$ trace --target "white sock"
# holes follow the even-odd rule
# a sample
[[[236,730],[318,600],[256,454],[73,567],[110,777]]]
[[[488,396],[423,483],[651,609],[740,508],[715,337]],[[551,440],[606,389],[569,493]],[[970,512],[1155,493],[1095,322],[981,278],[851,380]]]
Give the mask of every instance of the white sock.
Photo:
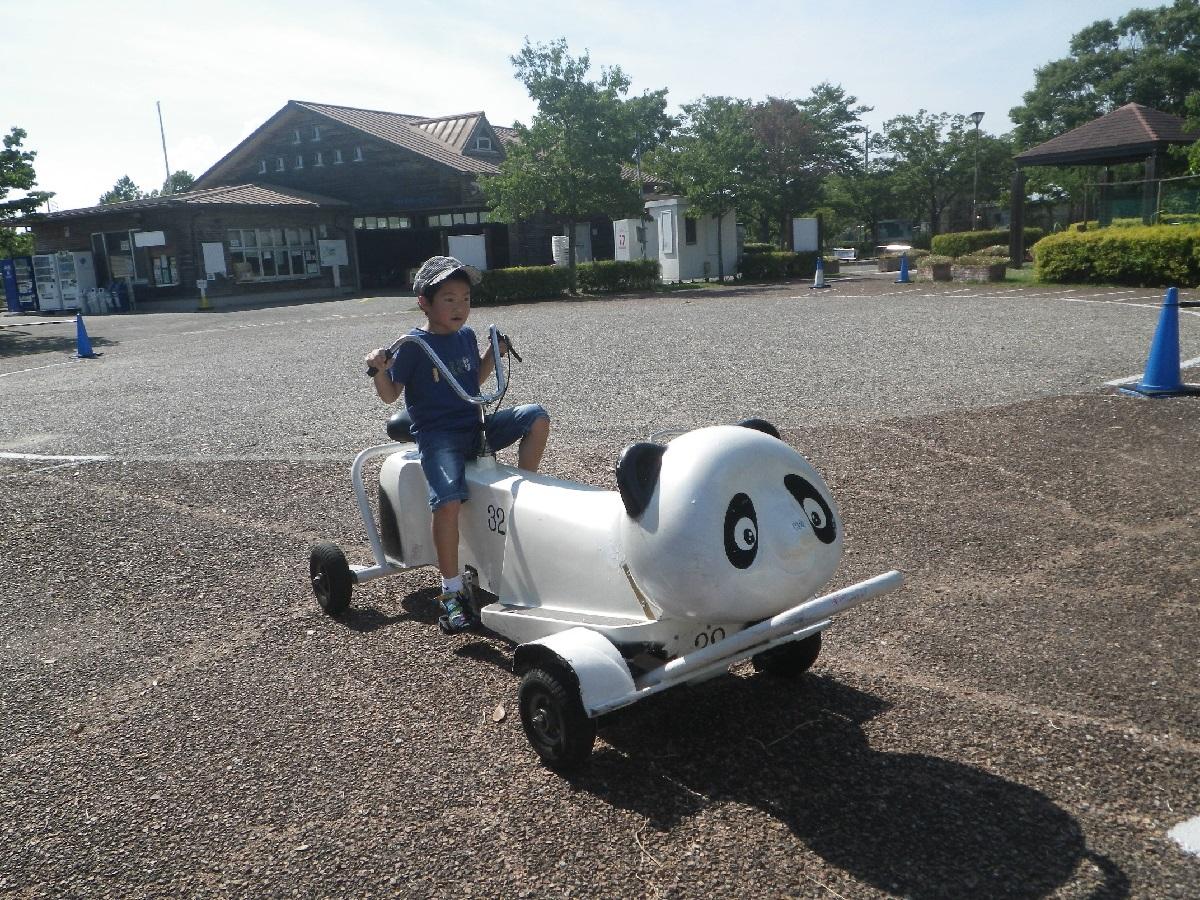
[[[463,589],[463,577],[460,575],[449,579],[442,577],[442,589],[444,593],[449,592],[456,593]]]

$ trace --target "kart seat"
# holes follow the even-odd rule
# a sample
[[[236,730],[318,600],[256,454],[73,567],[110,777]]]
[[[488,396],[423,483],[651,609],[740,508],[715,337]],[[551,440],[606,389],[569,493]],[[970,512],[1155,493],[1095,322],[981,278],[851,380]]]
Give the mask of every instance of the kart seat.
[[[414,440],[410,431],[412,423],[406,408],[402,408],[389,418],[386,425],[386,430],[389,437],[394,441],[408,443]]]

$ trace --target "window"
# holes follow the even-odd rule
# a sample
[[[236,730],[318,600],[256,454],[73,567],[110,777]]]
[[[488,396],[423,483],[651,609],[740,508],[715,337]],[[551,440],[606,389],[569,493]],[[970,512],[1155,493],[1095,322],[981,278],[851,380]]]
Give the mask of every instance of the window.
[[[333,162],[335,165],[343,163],[343,154],[341,149],[335,149],[333,152],[334,155]]]
[[[155,286],[171,286],[179,283],[175,256],[159,255],[151,257],[151,267]]]
[[[353,156],[352,158],[354,162],[363,161],[363,152],[361,146],[356,146],[353,151]]]
[[[695,219],[690,217],[685,217],[684,223],[685,227],[685,243],[689,245],[695,245],[697,242],[697,223]]]
[[[302,169],[304,166],[304,159],[303,154],[297,154],[295,159],[294,169]]]
[[[663,210],[660,220],[659,234],[660,252],[668,254],[673,254],[675,250],[674,213],[670,210]]]
[[[293,137],[292,144],[299,144],[302,142],[301,133],[300,129],[294,129],[293,133]]]
[[[323,155],[321,151],[316,151],[314,154],[314,167],[320,167],[324,165],[323,159]]]
[[[395,230],[412,228],[412,219],[404,216],[368,216],[366,217],[356,217],[353,221],[353,227],[357,230],[371,230],[382,229]]]
[[[268,168],[268,164],[266,159],[262,159],[259,164],[259,168],[258,170],[259,174],[263,174],[267,172]]]
[[[477,150],[482,150],[489,151],[493,149],[490,137],[480,136],[476,138],[475,146]]]
[[[492,221],[491,213],[488,211],[483,211],[478,214],[478,220],[480,224],[489,223]]]
[[[285,170],[285,162],[284,157],[280,156],[276,158],[276,162],[275,171],[281,172]]]
[[[289,226],[276,228],[256,228],[230,229],[227,235],[234,278],[240,282],[277,278],[301,278],[320,275],[314,229],[306,226]]]
[[[313,125],[311,128],[311,141],[317,142],[321,140],[321,133],[319,125]]]

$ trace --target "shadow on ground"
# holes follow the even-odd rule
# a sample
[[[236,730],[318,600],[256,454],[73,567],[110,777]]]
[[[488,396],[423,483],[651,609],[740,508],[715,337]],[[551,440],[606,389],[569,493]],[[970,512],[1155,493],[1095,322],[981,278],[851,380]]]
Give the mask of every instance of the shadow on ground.
[[[0,331],[0,358],[9,358],[41,354],[58,353],[69,355],[75,353],[77,348],[75,327],[72,322],[60,325],[40,326],[28,330],[18,327],[6,328]],[[94,350],[98,352],[117,343],[108,339],[88,336]]]
[[[652,826],[665,832],[711,804],[750,804],[784,822],[803,845],[830,863],[881,890],[913,898],[980,896],[1034,898],[1050,895],[1072,878],[1085,859],[1099,870],[1092,898],[1121,898],[1129,896],[1128,876],[1111,861],[1088,850],[1079,823],[1039,791],[975,768],[932,756],[881,752],[871,749],[861,726],[887,708],[879,699],[828,678],[809,676],[794,683],[765,676],[726,678],[653,697],[623,712],[599,731],[613,749],[599,748],[589,767],[572,779],[576,787],[646,817]]]

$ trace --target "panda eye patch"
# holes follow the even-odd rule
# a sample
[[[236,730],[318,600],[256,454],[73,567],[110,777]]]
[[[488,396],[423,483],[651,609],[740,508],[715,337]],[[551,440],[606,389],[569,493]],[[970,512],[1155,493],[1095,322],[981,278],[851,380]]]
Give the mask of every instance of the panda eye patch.
[[[822,543],[831,544],[836,538],[836,524],[830,507],[817,490],[806,479],[794,474],[788,474],[784,479],[785,487],[801,507],[812,525],[814,534]]]
[[[726,512],[724,524],[724,544],[727,557],[733,566],[740,569],[748,568],[753,562],[757,554],[758,544],[758,526],[756,513],[751,499],[745,493],[739,493],[732,498]]]

